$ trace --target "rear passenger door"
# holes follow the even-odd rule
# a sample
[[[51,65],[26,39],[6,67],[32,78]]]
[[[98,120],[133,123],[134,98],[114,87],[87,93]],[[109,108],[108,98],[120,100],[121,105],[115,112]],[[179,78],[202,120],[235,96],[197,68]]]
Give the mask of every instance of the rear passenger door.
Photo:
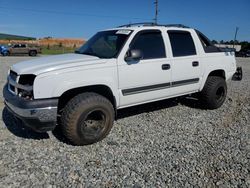
[[[172,52],[172,68],[171,66],[172,74],[172,78],[171,91],[173,95],[178,94],[184,94],[195,91],[199,89],[200,78],[201,72],[201,67],[198,55],[198,51],[195,46],[195,43],[193,39],[193,35],[195,35],[188,31],[172,30],[168,30],[168,34],[170,42],[170,44]]]

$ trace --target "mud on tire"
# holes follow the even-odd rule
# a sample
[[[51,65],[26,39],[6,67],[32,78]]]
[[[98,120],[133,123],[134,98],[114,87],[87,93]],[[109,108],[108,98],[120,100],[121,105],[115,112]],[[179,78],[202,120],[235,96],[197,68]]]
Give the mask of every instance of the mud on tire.
[[[203,89],[200,94],[200,98],[201,102],[205,108],[210,109],[216,109],[220,107],[224,102],[226,98],[227,92],[227,86],[224,78],[216,76],[209,76],[207,79],[207,80]]]
[[[70,100],[64,109],[62,115],[61,120],[63,132],[67,139],[71,142],[76,145],[85,145],[94,143],[99,141],[106,137],[110,131],[113,125],[114,117],[114,110],[113,106],[109,100],[102,96],[95,93],[90,92],[86,93],[80,94]]]

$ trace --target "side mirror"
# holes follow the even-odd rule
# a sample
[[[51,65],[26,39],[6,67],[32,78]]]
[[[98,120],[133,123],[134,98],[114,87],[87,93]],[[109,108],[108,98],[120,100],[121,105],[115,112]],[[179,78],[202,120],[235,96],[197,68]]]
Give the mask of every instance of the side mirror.
[[[132,61],[137,61],[141,60],[143,56],[142,51],[137,49],[132,49],[134,50],[128,50],[127,55],[126,53],[125,61],[129,62]]]

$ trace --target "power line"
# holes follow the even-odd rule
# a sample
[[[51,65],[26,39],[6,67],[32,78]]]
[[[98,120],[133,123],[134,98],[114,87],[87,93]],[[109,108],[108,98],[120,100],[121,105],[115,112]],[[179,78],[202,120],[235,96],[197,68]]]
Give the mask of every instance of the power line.
[[[86,13],[69,12],[62,11],[46,10],[37,9],[21,8],[16,8],[0,6],[0,10],[1,9],[7,10],[6,9],[12,10],[23,11],[27,11],[36,13],[40,13],[55,14],[65,15],[80,16],[94,17],[103,18],[121,19],[132,20],[145,20],[145,18],[133,17],[126,17],[114,15],[113,16],[105,15],[90,14]],[[148,20],[150,20],[149,18]]]

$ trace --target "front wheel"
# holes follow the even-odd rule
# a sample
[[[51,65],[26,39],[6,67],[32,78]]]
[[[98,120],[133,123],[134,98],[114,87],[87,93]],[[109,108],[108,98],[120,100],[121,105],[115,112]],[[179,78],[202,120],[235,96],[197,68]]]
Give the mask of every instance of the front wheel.
[[[10,54],[10,52],[8,50],[7,52],[3,52],[2,55],[5,56],[9,56]]]
[[[207,80],[203,89],[200,94],[201,94],[200,101],[201,99],[201,102],[206,108],[211,109],[216,109],[220,107],[224,102],[226,98],[227,94],[227,86],[224,78],[216,76],[209,76],[207,79]]]
[[[29,52],[29,56],[36,56],[37,54],[38,53],[34,50],[33,50]]]
[[[99,141],[106,137],[110,131],[113,125],[114,117],[114,110],[113,106],[109,100],[102,96],[98,94],[94,93],[84,93],[76,96],[70,100],[64,109],[61,118],[62,126],[64,134],[69,141],[76,145],[85,145],[94,143]]]

